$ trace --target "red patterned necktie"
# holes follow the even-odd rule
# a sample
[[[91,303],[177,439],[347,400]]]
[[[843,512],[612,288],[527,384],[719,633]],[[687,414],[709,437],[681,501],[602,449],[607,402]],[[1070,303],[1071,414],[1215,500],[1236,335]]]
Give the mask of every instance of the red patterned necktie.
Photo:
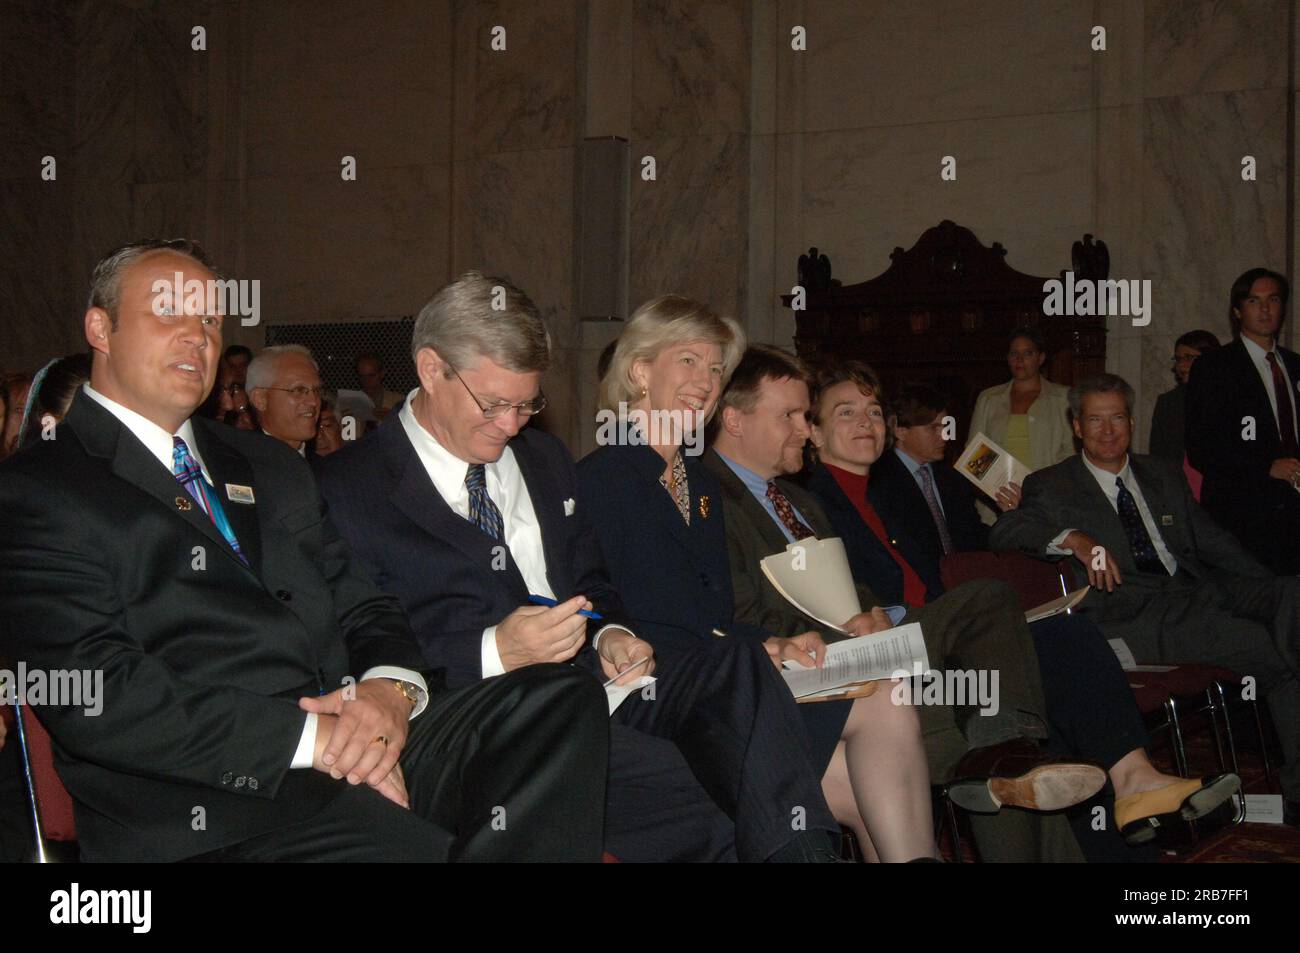
[[[1265,355],[1271,369],[1274,393],[1277,406],[1277,414],[1282,445],[1283,456],[1292,457],[1297,456],[1297,439],[1294,416],[1286,380],[1274,351],[1270,351]]]
[[[777,487],[773,481],[768,481],[766,495],[772,503],[781,521],[796,541],[811,537],[815,535],[813,531],[800,521],[789,501]]]

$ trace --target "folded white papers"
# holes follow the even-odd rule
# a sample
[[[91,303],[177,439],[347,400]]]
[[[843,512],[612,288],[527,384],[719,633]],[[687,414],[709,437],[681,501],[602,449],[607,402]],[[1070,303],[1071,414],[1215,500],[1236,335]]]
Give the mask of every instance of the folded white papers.
[[[822,540],[811,537],[788,544],[785,551],[762,559],[760,565],[766,577],[783,597],[801,612],[838,632],[844,633],[843,624],[862,611],[842,540],[834,537]]]

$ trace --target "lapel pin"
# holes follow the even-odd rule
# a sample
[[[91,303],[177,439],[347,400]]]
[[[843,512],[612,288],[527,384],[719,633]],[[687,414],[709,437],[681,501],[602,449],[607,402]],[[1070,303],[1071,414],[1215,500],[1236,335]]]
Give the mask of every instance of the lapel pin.
[[[178,510],[185,512],[191,511],[193,505],[190,499],[181,496],[177,496],[174,501]]]
[[[566,517],[571,516],[574,514],[576,506],[575,500],[571,498],[565,500],[563,504]]]
[[[1174,521],[1173,516],[1165,514],[1167,515],[1162,515],[1161,520],[1162,525],[1167,526],[1173,525]]]
[[[254,494],[252,488],[248,486],[231,484],[227,483],[225,486],[228,497],[232,502],[246,504],[255,504]]]
[[[698,510],[702,519],[708,519],[711,505],[711,501],[709,495],[700,495],[698,502]]]

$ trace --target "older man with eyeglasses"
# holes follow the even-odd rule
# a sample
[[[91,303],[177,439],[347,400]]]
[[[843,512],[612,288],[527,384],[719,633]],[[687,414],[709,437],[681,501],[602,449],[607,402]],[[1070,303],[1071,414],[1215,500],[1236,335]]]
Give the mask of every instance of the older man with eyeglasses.
[[[307,441],[315,438],[323,389],[317,365],[307,347],[292,344],[265,348],[249,365],[246,385],[249,399],[256,410],[262,431],[284,442],[305,457]]]
[[[384,588],[403,604],[428,664],[446,668],[449,685],[492,681],[546,663],[573,663],[603,682],[631,690],[611,713],[610,769],[604,817],[606,848],[622,860],[834,861],[830,832],[839,833],[806,752],[808,744],[793,698],[756,640],[705,637],[698,648],[667,651],[641,639],[609,577],[591,518],[580,494],[573,460],[559,440],[528,424],[547,402],[539,384],[551,358],[551,340],[532,300],[504,279],[470,271],[436,294],[421,311],[414,325],[412,352],[419,382],[399,411],[365,439],[330,456],[321,467],[320,485],[334,521]],[[520,773],[547,772],[549,753],[521,745],[508,754]]]

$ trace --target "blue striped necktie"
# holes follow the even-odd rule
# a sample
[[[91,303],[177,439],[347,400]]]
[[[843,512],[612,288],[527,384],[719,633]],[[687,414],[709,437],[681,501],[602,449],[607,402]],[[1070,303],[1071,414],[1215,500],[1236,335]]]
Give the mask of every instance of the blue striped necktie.
[[[249,562],[243,553],[218,497],[204,478],[201,469],[191,454],[185,441],[180,436],[173,436],[173,472],[178,483],[183,486],[199,506],[209,517],[242,562],[247,566]]]
[[[469,521],[494,540],[501,540],[503,536],[503,521],[501,513],[491,498],[486,487],[484,464],[470,464],[464,481],[469,492]]]

